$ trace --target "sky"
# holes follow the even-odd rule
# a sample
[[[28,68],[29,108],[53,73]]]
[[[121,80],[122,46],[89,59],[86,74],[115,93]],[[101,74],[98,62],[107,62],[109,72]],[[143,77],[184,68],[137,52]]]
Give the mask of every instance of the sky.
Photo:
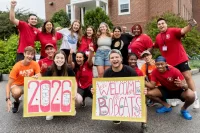
[[[45,5],[44,0],[16,0],[17,2],[16,9],[18,9],[19,7],[19,9],[23,8],[24,9],[28,9],[29,12],[34,13],[39,17],[43,19],[45,19]],[[0,0],[0,11],[7,11],[7,9],[10,9],[10,1],[12,0]]]

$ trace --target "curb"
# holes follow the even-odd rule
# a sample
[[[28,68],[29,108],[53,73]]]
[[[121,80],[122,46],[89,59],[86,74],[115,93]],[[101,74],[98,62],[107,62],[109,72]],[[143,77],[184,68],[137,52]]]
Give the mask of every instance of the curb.
[[[9,75],[10,74],[3,74],[2,77],[3,82],[4,81],[8,81]],[[191,72],[192,75],[198,74],[200,71],[200,69],[192,69]],[[95,66],[94,68],[93,66],[93,69],[94,77],[98,77],[96,71],[97,71]]]
[[[192,75],[194,75],[200,72],[200,69],[192,69],[191,72]]]

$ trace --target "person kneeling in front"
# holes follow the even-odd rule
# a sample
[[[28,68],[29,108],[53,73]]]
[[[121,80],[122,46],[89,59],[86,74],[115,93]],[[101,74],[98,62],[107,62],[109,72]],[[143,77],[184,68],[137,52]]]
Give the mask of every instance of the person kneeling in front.
[[[162,107],[157,109],[156,111],[157,113],[161,113],[170,112],[172,109],[171,105],[170,105],[166,102],[166,99],[172,99],[176,98],[181,100],[184,102],[185,102],[180,111],[181,115],[187,120],[191,120],[192,118],[191,114],[186,110],[190,105],[192,105],[195,100],[195,96],[193,91],[190,89],[189,89],[187,84],[183,76],[179,70],[172,66],[168,66],[164,57],[160,56],[155,60],[156,64],[156,69],[153,70],[152,74],[152,78],[150,82],[145,82],[145,86],[149,88],[152,88],[152,90],[147,91],[147,95],[148,97],[153,99],[156,100],[163,105]],[[157,82],[160,82],[161,86],[157,88],[155,88]]]
[[[24,83],[24,77],[34,77],[36,78],[42,75],[40,73],[40,68],[37,62],[33,61],[33,59],[35,55],[35,50],[33,47],[29,46],[27,46],[24,50],[24,60],[17,62],[13,67],[9,75],[9,79],[6,88],[6,93],[7,109],[8,113],[10,111],[12,104],[10,98],[10,93],[12,93],[12,96],[15,100],[13,104],[15,105],[12,107],[12,111],[13,113],[17,113],[19,109],[20,102],[19,99],[23,93]]]

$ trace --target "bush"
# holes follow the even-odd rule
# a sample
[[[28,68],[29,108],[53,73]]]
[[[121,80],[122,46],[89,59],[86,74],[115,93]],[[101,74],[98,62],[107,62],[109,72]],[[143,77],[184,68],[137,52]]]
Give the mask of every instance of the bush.
[[[51,20],[55,25],[55,27],[61,26],[62,27],[69,27],[70,23],[70,20],[67,14],[64,10],[61,10],[55,13],[54,14]]]
[[[84,16],[84,21],[85,27],[90,26],[92,26],[97,30],[101,22],[104,22],[108,24],[110,29],[114,28],[113,27],[113,25],[109,17],[108,17],[103,9],[99,7],[98,6],[95,10],[91,10],[87,11],[85,15]]]
[[[149,21],[145,28],[147,34],[151,37],[154,42],[156,37],[156,36],[159,32],[158,28],[157,27],[157,19],[161,17],[166,19],[169,28],[170,27],[178,27],[182,28],[186,26],[187,25],[187,21],[186,21],[182,18],[174,14],[170,13],[166,13],[161,16],[158,16]],[[196,55],[200,54],[200,32],[195,28],[193,28],[190,32],[186,34],[184,38],[182,38],[182,42],[185,49],[188,55],[192,57],[192,56],[196,56]],[[152,53],[154,53],[154,58],[160,54],[158,49],[157,51]]]
[[[16,54],[18,43],[18,36],[16,35],[11,35],[9,39],[6,41],[0,41],[0,73],[8,74],[12,68],[15,63],[16,58]]]

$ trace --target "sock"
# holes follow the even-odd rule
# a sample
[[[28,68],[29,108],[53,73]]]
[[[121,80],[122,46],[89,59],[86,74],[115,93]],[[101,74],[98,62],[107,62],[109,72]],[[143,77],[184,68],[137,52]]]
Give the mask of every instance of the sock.
[[[197,95],[197,91],[194,91],[195,96],[195,100],[198,99]]]

